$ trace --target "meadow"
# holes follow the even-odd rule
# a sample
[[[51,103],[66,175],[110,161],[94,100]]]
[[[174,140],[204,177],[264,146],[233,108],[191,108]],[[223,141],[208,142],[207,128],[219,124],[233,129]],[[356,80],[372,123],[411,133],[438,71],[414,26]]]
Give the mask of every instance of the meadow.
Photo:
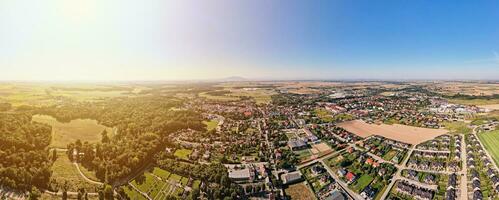
[[[219,122],[217,121],[219,120],[210,120],[208,121],[203,121],[203,123],[207,125],[207,129],[208,131],[213,130],[217,127]]]
[[[186,149],[178,149],[180,150],[176,150],[174,154],[175,157],[186,160],[189,160],[189,157],[192,152],[192,150]]]
[[[485,148],[490,154],[493,158],[493,159],[497,166],[498,164],[499,166],[499,130],[495,130],[495,131],[479,133],[478,136],[480,140],[485,147]]]
[[[86,191],[90,192],[94,192],[96,187],[100,185],[95,185],[87,182],[81,175],[78,171],[74,163],[71,162],[65,152],[57,152],[57,159],[53,164],[51,168],[52,172],[53,172],[52,176],[56,181],[59,186],[63,186],[67,181],[68,187],[68,191],[77,191],[78,188],[85,188]]]
[[[101,139],[101,134],[103,130],[107,130],[108,134],[110,137],[115,133],[115,129],[107,127],[103,125],[98,124],[96,120],[85,119],[81,119],[73,120],[68,123],[62,123],[58,121],[53,117],[46,115],[34,115],[32,119],[33,121],[46,124],[52,126],[52,138],[51,147],[66,148],[68,143],[75,142],[78,138],[82,141],[87,141],[91,143],[99,142]]]

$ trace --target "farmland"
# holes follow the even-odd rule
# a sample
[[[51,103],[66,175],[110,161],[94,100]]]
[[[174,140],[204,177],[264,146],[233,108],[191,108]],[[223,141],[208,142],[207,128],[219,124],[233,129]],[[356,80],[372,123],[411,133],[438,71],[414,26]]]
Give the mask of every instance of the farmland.
[[[367,137],[371,135],[379,135],[391,139],[411,144],[417,144],[422,142],[428,140],[432,139],[447,132],[446,130],[438,129],[421,128],[397,124],[391,125],[382,124],[380,125],[373,124],[369,124],[359,120],[355,120],[337,124],[348,131],[358,135],[361,137]]]

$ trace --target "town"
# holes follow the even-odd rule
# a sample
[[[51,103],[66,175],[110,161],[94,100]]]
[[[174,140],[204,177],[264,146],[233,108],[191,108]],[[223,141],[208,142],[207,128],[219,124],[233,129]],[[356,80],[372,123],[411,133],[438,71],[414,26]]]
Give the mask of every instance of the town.
[[[471,104],[452,103],[453,98],[441,94],[424,84],[372,82],[338,83],[318,86],[314,83],[305,82],[298,86],[291,83],[267,82],[255,82],[234,83],[230,82],[211,85],[182,85],[165,89],[147,89],[128,98],[131,102],[120,97],[108,97],[112,102],[103,101],[94,106],[69,99],[56,100],[52,106],[26,108],[39,123],[47,123],[47,118],[37,119],[50,114],[51,119],[63,124],[56,128],[55,122],[48,123],[56,132],[63,132],[64,123],[77,119],[93,118],[86,110],[99,113],[100,106],[124,110],[115,112],[121,115],[128,112],[154,120],[166,112],[177,112],[182,115],[166,117],[170,122],[163,127],[145,122],[125,126],[118,122],[105,122],[106,118],[95,118],[99,123],[109,127],[98,133],[96,141],[82,139],[59,146],[54,144],[48,145],[53,172],[49,183],[37,189],[43,198],[114,199],[271,199],[369,200],[390,199],[448,200],[461,199],[479,200],[499,198],[499,177],[497,148],[499,117],[497,111]],[[0,190],[1,195],[15,199],[24,199],[30,196],[30,192],[4,185]],[[135,100],[155,105],[159,101],[169,101],[145,110],[157,109],[158,115],[139,114],[142,110],[129,110]],[[67,159],[67,169],[77,170],[73,179],[64,179],[54,166]],[[112,143],[118,141],[129,142],[138,151],[120,155]],[[116,154],[116,158],[125,160],[132,167],[111,173],[112,163],[121,163],[105,154]],[[140,132],[142,126],[148,131],[172,131],[158,136]],[[77,108],[84,111],[73,116],[64,113]],[[5,112],[18,112],[10,105],[5,104]],[[127,138],[132,135],[141,139],[135,142]]]

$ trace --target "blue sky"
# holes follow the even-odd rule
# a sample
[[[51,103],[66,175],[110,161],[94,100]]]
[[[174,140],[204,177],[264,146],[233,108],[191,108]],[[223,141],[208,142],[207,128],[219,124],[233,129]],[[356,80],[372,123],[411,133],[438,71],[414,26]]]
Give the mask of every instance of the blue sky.
[[[236,76],[258,79],[499,79],[499,24],[499,1],[494,1],[338,1],[270,1],[266,0],[242,1],[174,1],[152,0],[148,1],[76,0],[51,0],[36,2],[24,0],[2,0],[0,4],[0,67],[3,71],[0,75],[0,80],[151,80],[208,79]]]

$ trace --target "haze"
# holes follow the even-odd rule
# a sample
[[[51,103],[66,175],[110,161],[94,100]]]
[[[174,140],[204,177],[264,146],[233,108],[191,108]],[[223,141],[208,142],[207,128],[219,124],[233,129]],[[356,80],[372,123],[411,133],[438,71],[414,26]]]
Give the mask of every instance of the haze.
[[[240,76],[252,79],[491,79],[497,79],[499,75],[497,54],[499,41],[499,1],[464,2],[444,1],[354,1],[318,1],[314,2],[296,1],[266,1],[262,0],[242,2],[226,1],[166,1],[154,0],[146,1],[76,0],[70,1],[58,0],[36,1],[14,0],[1,0],[0,8],[0,80],[170,80],[213,79],[231,76]]]

